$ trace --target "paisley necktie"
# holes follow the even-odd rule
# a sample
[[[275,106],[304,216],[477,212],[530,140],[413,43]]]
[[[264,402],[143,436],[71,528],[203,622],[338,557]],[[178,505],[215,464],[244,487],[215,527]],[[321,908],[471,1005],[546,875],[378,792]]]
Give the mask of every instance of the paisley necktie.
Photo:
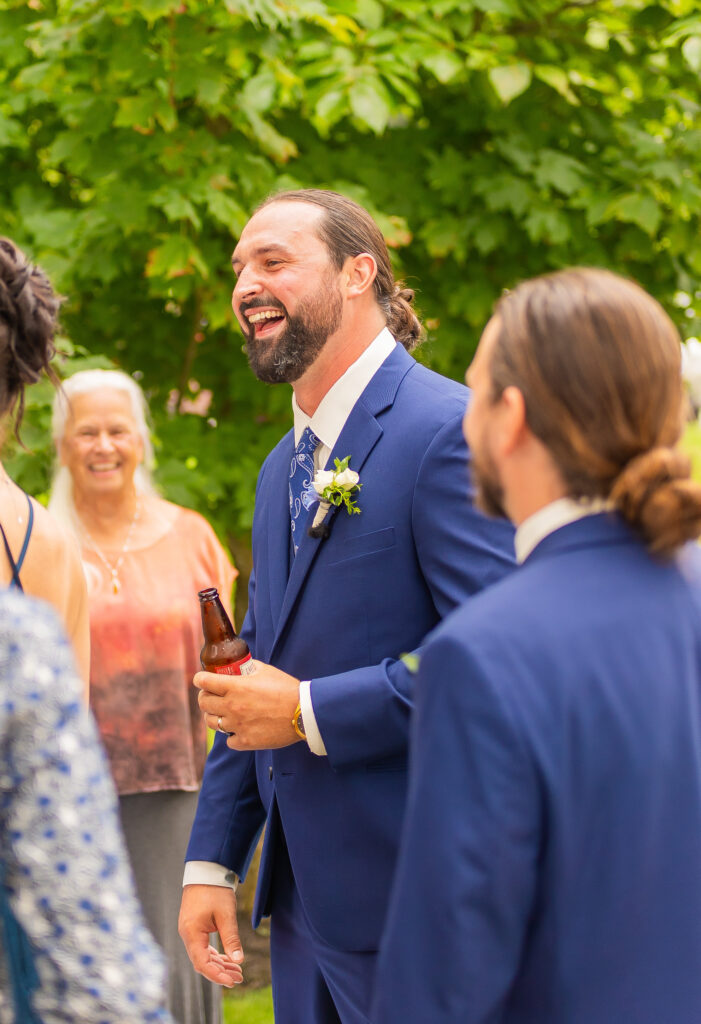
[[[314,434],[310,428],[306,427],[303,432],[296,448],[291,462],[289,484],[290,515],[293,547],[295,555],[301,542],[306,514],[314,500],[305,493],[314,476],[314,453],[321,440]]]

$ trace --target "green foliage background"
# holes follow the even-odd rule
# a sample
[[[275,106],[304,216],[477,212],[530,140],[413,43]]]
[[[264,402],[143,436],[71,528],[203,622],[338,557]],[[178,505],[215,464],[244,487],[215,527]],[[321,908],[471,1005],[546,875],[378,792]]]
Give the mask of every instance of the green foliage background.
[[[0,0],[0,232],[12,236],[44,267],[65,296],[62,373],[113,362],[138,376],[149,396],[158,446],[158,479],[169,498],[202,510],[234,547],[250,528],[255,478],[264,455],[290,423],[289,392],[257,383],[249,373],[229,304],[232,281],[229,258],[239,232],[256,203],[273,190],[296,185],[342,189],[371,209],[385,232],[400,276],[415,288],[430,333],[421,358],[450,375],[461,376],[496,297],[523,277],[574,263],[609,266],[637,278],[668,307],[684,333],[697,333],[701,311],[701,125],[700,112],[701,20],[696,0],[332,0]],[[48,388],[38,387],[32,395],[24,438],[32,454],[10,448],[8,471],[32,493],[46,493],[49,469]],[[205,416],[186,411],[206,389],[214,394]]]

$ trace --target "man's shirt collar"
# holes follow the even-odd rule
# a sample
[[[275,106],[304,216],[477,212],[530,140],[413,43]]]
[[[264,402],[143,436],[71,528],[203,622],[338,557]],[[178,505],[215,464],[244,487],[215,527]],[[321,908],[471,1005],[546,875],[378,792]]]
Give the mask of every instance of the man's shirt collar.
[[[613,506],[611,502],[604,498],[576,499],[565,497],[545,505],[521,523],[516,530],[514,542],[517,562],[521,564],[547,535],[564,526],[588,516],[611,510]]]
[[[332,450],[353,408],[374,375],[392,351],[397,343],[389,330],[385,327],[326,393],[312,417],[308,417],[299,407],[293,392],[292,405],[294,420],[294,437],[296,446],[305,428],[309,426],[327,449]]]

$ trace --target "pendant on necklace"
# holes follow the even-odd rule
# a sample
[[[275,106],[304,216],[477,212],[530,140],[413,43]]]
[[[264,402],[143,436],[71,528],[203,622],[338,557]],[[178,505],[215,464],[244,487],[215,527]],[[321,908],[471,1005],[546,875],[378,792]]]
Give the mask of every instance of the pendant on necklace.
[[[112,576],[112,586],[113,594],[117,595],[121,589],[121,584],[118,578],[117,574],[117,570],[111,570]]]

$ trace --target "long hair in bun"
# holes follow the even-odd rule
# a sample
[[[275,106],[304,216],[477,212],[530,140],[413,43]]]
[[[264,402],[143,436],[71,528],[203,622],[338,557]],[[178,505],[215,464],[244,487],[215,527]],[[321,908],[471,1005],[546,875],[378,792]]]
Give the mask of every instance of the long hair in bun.
[[[420,320],[412,308],[414,291],[395,281],[386,242],[377,224],[365,209],[349,198],[333,191],[313,188],[287,191],[272,195],[259,206],[258,210],[276,202],[303,202],[319,207],[325,212],[318,226],[318,236],[325,244],[335,267],[340,270],[347,259],[366,252],[373,256],[378,270],[372,286],[376,300],[384,314],[387,326],[397,341],[410,351],[423,339],[423,330]]]
[[[572,498],[608,498],[627,522],[640,534],[651,551],[668,555],[687,540],[701,535],[701,485],[691,480],[689,462],[676,448],[683,426],[686,404],[681,375],[680,335],[662,307],[638,285],[611,272],[588,268],[572,268],[525,282],[499,300],[495,310],[499,331],[491,357],[490,369],[493,399],[497,400],[506,387],[514,384],[524,396],[528,426],[547,448]]]

